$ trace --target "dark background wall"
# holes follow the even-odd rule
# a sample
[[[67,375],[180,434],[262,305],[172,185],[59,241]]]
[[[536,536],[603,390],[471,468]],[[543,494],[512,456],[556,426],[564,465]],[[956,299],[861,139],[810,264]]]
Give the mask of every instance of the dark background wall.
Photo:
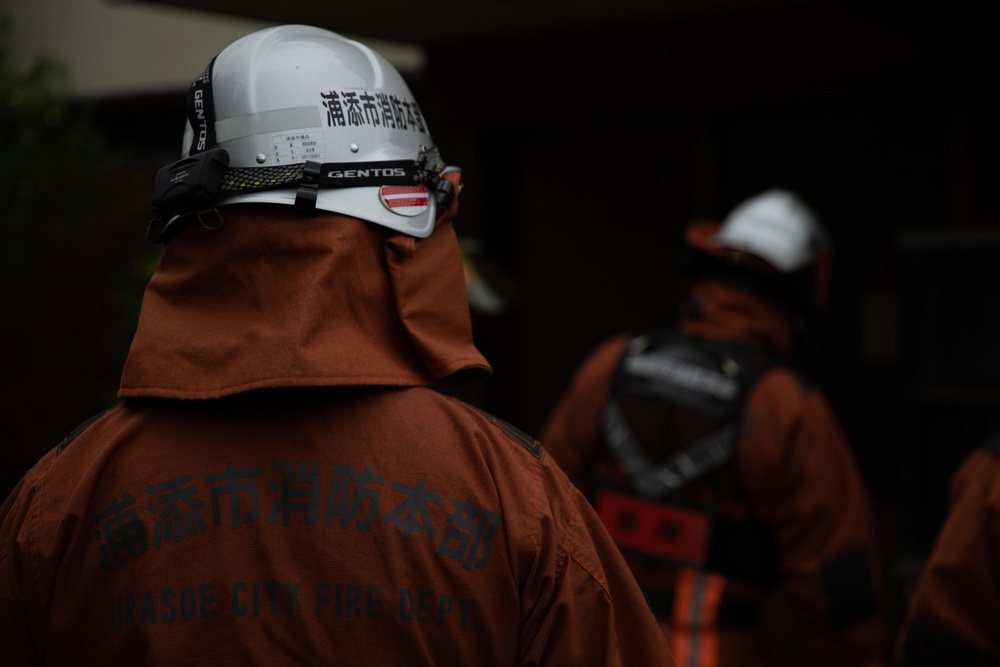
[[[850,437],[879,515],[891,578],[905,589],[943,518],[946,480],[963,455],[1000,428],[1000,360],[992,344],[1000,330],[996,301],[1000,220],[1000,135],[997,128],[997,44],[986,32],[985,14],[966,4],[802,3],[653,22],[439,44],[430,49],[429,79],[415,83],[445,157],[467,169],[460,228],[483,239],[489,253],[511,272],[519,289],[515,311],[479,330],[480,345],[497,368],[482,395],[495,412],[535,434],[587,350],[615,331],[672,321],[677,285],[674,260],[683,224],[695,217],[720,217],[743,198],[777,185],[799,191],[829,227],[837,247],[833,301],[823,330],[810,335],[799,352],[799,363],[824,387]]]

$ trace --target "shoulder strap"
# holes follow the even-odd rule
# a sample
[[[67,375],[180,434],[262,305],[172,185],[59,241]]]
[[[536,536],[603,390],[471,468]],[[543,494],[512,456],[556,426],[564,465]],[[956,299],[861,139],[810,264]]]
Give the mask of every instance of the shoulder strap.
[[[649,499],[662,498],[687,483],[721,466],[733,457],[739,432],[739,417],[746,396],[756,379],[776,362],[755,350],[672,332],[650,332],[632,339],[623,354],[606,400],[603,417],[603,431],[609,450],[626,471],[635,492]],[[619,404],[618,398],[624,395],[651,398],[706,414],[722,423],[719,428],[655,464],[645,454]]]

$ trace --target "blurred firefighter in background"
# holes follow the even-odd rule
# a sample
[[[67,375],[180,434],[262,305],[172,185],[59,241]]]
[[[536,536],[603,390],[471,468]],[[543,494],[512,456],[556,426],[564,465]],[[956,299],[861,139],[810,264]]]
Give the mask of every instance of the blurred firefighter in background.
[[[869,500],[845,434],[821,390],[790,366],[797,335],[818,318],[828,301],[832,255],[828,234],[812,211],[792,192],[772,189],[742,203],[722,222],[698,219],[686,227],[682,271],[685,279],[676,328],[622,333],[602,342],[581,365],[543,427],[540,441],[593,503],[647,593],[679,666],[724,667],[789,664],[871,667],[886,663],[884,579]]]
[[[970,453],[948,481],[948,514],[918,580],[901,628],[895,664],[899,667],[976,667],[1000,664],[1000,552],[997,548],[1000,537],[1000,435]]]

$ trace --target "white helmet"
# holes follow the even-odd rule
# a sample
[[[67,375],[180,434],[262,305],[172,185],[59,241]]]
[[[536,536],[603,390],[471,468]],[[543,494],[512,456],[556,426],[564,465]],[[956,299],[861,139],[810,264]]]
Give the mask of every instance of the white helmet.
[[[163,182],[191,181],[191,171],[224,173],[216,192],[185,208],[172,202],[158,209],[162,231],[181,215],[218,206],[251,202],[284,204],[335,212],[359,218],[417,237],[427,237],[433,230],[439,203],[452,194],[440,174],[458,169],[444,167],[419,107],[400,73],[381,55],[360,43],[319,28],[302,25],[285,25],[257,31],[237,40],[218,54],[193,84],[189,93],[183,156]],[[188,189],[200,189],[189,183],[166,198]],[[220,158],[208,159],[209,152]]]
[[[751,198],[738,205],[725,219],[714,238],[715,245],[746,252],[761,258],[783,273],[791,273],[814,261],[817,255],[829,242],[829,236],[813,212],[794,194],[785,190],[773,189]]]

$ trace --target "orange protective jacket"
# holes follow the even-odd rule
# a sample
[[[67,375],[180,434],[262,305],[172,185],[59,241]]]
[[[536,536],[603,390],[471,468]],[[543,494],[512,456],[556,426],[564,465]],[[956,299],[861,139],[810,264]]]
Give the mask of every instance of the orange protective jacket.
[[[694,480],[681,490],[718,516],[737,521],[753,518],[761,521],[773,538],[774,564],[781,586],[771,588],[717,572],[626,550],[628,561],[651,599],[670,599],[672,606],[658,618],[679,665],[748,667],[785,664],[846,667],[883,664],[885,649],[882,579],[870,505],[846,438],[819,388],[803,383],[787,366],[777,365],[764,372],[748,392],[735,455],[728,467],[735,474],[736,484],[719,484],[715,474]],[[608,390],[631,335],[622,333],[600,344],[581,365],[541,431],[541,442],[580,488],[593,499],[595,472],[608,452],[602,436],[602,416]],[[750,346],[782,359],[790,355],[794,336],[778,309],[747,290],[707,279],[693,285],[690,299],[681,309],[680,331],[696,336]],[[737,542],[724,545],[739,558],[741,545]]]
[[[223,208],[224,228],[214,233],[193,224],[167,245],[146,294],[119,391],[123,401],[46,454],[19,484],[0,509],[0,661],[6,666],[175,665],[611,665],[660,667],[675,664],[635,579],[588,503],[534,439],[434,387],[490,371],[473,344],[451,207],[428,239],[418,240],[351,218],[325,213],[301,217],[284,206]]]
[[[902,624],[895,664],[901,667],[985,667],[1000,665],[1000,518],[1000,438],[972,451],[949,480],[949,512],[919,577]]]

